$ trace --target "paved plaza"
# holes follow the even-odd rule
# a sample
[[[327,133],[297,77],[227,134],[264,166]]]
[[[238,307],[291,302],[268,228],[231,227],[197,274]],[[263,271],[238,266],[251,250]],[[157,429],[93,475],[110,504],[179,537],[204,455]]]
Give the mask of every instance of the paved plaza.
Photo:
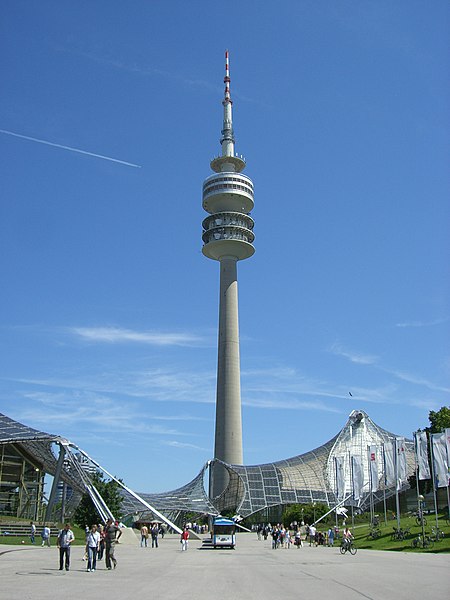
[[[331,599],[410,600],[422,598],[437,600],[447,600],[450,596],[450,558],[448,554],[404,553],[359,550],[356,556],[340,555],[339,548],[309,547],[271,550],[270,541],[258,541],[255,534],[239,533],[235,550],[205,550],[199,541],[191,540],[188,551],[183,553],[177,536],[166,535],[158,549],[140,548],[138,542],[117,545],[118,568],[109,572],[102,561],[95,573],[87,573],[81,545],[72,548],[71,571],[59,571],[58,552],[56,548],[0,546],[0,599],[5,600],[31,600],[103,598],[114,600],[133,598],[191,599],[202,600],[217,598],[252,600],[303,598]]]

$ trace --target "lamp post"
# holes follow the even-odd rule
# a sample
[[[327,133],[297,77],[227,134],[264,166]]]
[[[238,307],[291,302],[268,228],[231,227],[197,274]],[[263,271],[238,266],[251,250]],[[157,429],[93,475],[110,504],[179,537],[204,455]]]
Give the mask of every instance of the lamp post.
[[[40,469],[37,467],[35,467],[36,478],[35,491],[35,504],[34,517],[34,521],[39,521],[39,512],[41,497],[41,482]]]
[[[314,523],[313,522],[314,526],[316,522],[316,503],[314,500],[313,505],[313,513]]]
[[[422,528],[422,547],[424,547],[425,543],[425,527],[423,514],[423,510],[424,496],[420,494],[418,496],[419,510],[419,514],[421,522]]]

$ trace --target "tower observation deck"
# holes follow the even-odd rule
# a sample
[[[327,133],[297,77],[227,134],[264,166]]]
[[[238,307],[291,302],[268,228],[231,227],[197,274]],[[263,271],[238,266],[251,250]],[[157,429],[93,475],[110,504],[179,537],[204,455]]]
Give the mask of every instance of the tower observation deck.
[[[220,262],[220,281],[216,417],[214,458],[230,464],[243,464],[240,375],[237,270],[237,262],[252,256],[254,252],[253,220],[250,215],[254,205],[254,192],[252,180],[242,173],[246,165],[244,158],[235,153],[234,146],[235,142],[232,121],[232,102],[230,92],[229,57],[227,50],[225,56],[225,90],[223,103],[223,124],[221,143],[222,153],[211,161],[210,165],[214,173],[205,180],[203,186],[203,209],[210,214],[203,220],[203,246],[202,251],[205,256]],[[210,497],[217,497],[225,488],[228,481],[228,472],[217,463],[212,472],[210,487]]]

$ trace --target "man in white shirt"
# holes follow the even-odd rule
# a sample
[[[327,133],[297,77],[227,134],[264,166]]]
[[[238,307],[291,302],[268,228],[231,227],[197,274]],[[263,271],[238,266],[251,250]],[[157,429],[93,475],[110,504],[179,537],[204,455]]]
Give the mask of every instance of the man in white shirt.
[[[59,533],[57,540],[57,547],[59,548],[60,556],[60,565],[59,570],[63,570],[65,561],[65,568],[68,572],[70,568],[70,552],[71,544],[75,538],[68,522],[63,529]]]
[[[46,546],[50,547],[50,528],[46,525],[44,525],[41,535],[42,539],[42,547]]]
[[[313,543],[315,545],[316,528],[314,524],[313,524],[309,526],[309,535],[310,541],[309,543],[310,547]]]

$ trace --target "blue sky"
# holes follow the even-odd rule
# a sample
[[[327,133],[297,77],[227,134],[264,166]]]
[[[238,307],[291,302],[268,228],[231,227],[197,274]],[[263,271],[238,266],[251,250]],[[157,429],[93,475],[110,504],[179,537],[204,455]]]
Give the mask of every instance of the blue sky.
[[[209,161],[218,154],[222,115],[224,51],[229,48],[236,150],[247,158],[247,173],[255,184],[255,256],[238,264],[240,313],[244,456],[247,465],[286,458],[320,446],[341,429],[352,409],[364,409],[378,425],[405,436],[428,423],[428,411],[448,404],[450,385],[448,243],[449,204],[448,137],[449,6],[445,1],[379,0],[181,2],[172,0],[131,2],[47,0],[38,2],[3,0],[0,24],[2,91],[0,98],[1,203],[0,270],[0,411],[35,428],[67,436],[136,491],[168,491],[191,480],[213,453],[219,265],[201,254],[201,182],[210,175]]]

